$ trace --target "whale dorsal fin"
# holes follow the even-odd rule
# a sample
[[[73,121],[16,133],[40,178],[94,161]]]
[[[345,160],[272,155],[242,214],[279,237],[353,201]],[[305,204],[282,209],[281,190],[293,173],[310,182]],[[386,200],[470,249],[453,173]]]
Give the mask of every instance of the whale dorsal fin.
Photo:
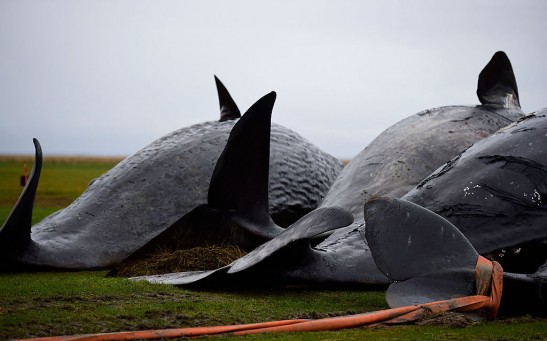
[[[212,207],[221,209],[234,210],[241,214],[247,220],[257,223],[270,223],[268,194],[270,139],[271,116],[276,96],[274,91],[254,103],[234,126],[230,134],[225,148],[217,161],[210,183],[208,195],[208,204]]]
[[[477,90],[477,95],[480,101],[484,105],[491,104],[498,105],[502,105],[506,107],[516,107],[520,108],[519,95],[516,81],[511,63],[506,54],[502,50],[495,53],[490,61],[479,74]]]
[[[220,122],[228,120],[236,119],[241,117],[240,111],[226,88],[215,74],[215,81],[218,95],[219,99],[220,113]]]
[[[16,252],[25,247],[30,241],[30,234],[32,222],[32,215],[34,202],[40,176],[42,165],[42,152],[40,144],[37,139],[33,139],[35,147],[35,161],[27,182],[17,202],[4,223],[0,229],[0,250],[12,252]]]

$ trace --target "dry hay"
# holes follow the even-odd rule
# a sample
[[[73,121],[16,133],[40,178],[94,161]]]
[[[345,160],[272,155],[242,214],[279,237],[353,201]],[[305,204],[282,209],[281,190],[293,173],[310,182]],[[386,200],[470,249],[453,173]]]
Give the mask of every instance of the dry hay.
[[[245,255],[245,252],[236,246],[209,246],[207,247],[195,247],[190,249],[180,250],[162,250],[158,252],[141,259],[125,262],[119,265],[108,274],[113,276],[129,277],[162,274],[166,273],[216,269],[224,266]]]

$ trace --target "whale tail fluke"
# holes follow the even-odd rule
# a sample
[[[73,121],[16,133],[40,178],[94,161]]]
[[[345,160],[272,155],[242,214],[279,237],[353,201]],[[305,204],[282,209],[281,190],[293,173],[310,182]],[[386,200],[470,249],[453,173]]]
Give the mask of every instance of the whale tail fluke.
[[[272,92],[260,99],[252,106],[234,126],[230,134],[226,145],[217,162],[211,178],[208,194],[208,205],[217,209],[234,210],[246,220],[265,225],[272,225],[273,223],[269,215],[268,185],[269,181],[269,164],[271,116],[277,93]]]
[[[37,139],[33,139],[35,150],[35,161],[27,182],[24,187],[20,196],[5,222],[0,229],[0,250],[3,259],[6,256],[11,256],[19,252],[26,247],[31,240],[30,235],[32,223],[32,215],[34,203],[42,166],[42,152],[40,144]]]
[[[400,199],[380,197],[367,202],[364,207],[366,223],[361,232],[367,240],[374,259],[380,271],[393,281],[386,293],[386,299],[391,308],[475,295],[485,295],[489,289],[483,286],[490,281],[495,281],[494,276],[503,277],[502,285],[498,284],[496,292],[492,286],[490,297],[498,296],[495,311],[500,310],[503,314],[536,313],[544,315],[547,311],[547,263],[533,274],[520,274],[504,272],[496,262],[491,262],[480,256],[464,235],[452,224],[440,216],[416,204]],[[496,275],[487,268],[498,268]]]
[[[480,101],[484,105],[492,104],[495,105],[502,105],[508,108],[520,108],[519,95],[516,80],[510,60],[502,50],[495,53],[490,61],[479,74],[477,90],[477,95]]]
[[[364,205],[365,219],[364,236],[367,240],[378,269],[394,282],[386,294],[386,299],[391,307],[405,306],[449,299],[457,295],[464,296],[472,295],[474,287],[473,283],[475,266],[479,255],[463,234],[448,221],[434,213],[413,203],[398,199],[379,197],[369,201]]]
[[[220,112],[220,117],[219,122],[236,119],[241,117],[241,113],[233,99],[226,88],[216,75],[214,76],[219,100]]]

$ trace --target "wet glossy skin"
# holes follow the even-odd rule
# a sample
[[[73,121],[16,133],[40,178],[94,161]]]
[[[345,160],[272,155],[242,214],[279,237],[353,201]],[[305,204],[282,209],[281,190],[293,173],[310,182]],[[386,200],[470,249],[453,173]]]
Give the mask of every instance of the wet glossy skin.
[[[544,109],[480,141],[431,175],[402,198],[426,207],[444,217],[459,228],[481,254],[489,254],[495,258],[508,270],[516,272],[532,272],[546,260],[547,252],[544,242],[547,236],[547,110]]]
[[[410,190],[436,169],[478,141],[520,118],[524,114],[519,107],[508,108],[491,105],[480,105],[478,106],[453,106],[437,108],[423,111],[397,123],[383,132],[349,163],[341,172],[322,203],[322,206],[339,206],[348,209],[357,216],[362,216],[362,205],[372,197],[381,195],[395,197],[400,197]]]
[[[363,208],[364,201],[372,195],[384,194],[400,196],[435,169],[474,143],[521,116],[520,108],[506,108],[502,106],[483,106],[471,107],[457,106],[428,110],[409,117],[386,130],[344,168],[319,207],[337,206],[351,212],[355,221],[347,227],[339,228],[327,238],[312,248],[304,243],[301,247],[308,249],[303,259],[296,257],[288,263],[284,254],[271,255],[270,264],[285,263],[284,267],[278,267],[277,275],[289,281],[323,284],[352,284],[375,285],[388,284],[388,279],[377,269],[366,241],[358,231],[364,227]],[[178,276],[180,285],[196,281],[209,281],[202,272],[197,275]],[[261,272],[261,269],[247,271],[240,275],[242,279],[252,271]],[[217,277],[223,270],[211,272]],[[403,170],[398,166],[403,163],[407,166]],[[263,266],[257,263],[256,268]],[[171,275],[169,281],[174,282]],[[232,278],[235,282],[240,279]]]
[[[316,282],[331,282],[369,284],[386,284],[387,280],[376,267],[366,240],[358,232],[365,224],[363,217],[363,204],[372,197],[381,195],[399,197],[408,191],[434,170],[476,142],[518,119],[522,114],[521,108],[510,108],[490,105],[473,107],[457,106],[445,107],[423,111],[404,120],[387,129],[344,168],[333,185],[320,207],[336,206],[349,210],[354,216],[355,221],[350,227],[339,229],[314,248],[314,260],[287,274],[288,276],[305,279],[314,277]]]

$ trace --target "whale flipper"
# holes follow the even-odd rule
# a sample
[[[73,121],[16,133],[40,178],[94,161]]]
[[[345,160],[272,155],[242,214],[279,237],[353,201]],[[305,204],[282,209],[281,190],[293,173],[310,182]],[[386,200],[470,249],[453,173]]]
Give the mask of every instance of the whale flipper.
[[[219,100],[220,112],[220,122],[239,118],[241,117],[241,113],[233,99],[226,88],[216,75],[214,76]]]
[[[288,248],[294,243],[298,243],[299,246],[292,252],[288,252],[291,258],[295,258],[296,249],[306,252],[311,252],[310,240],[315,237],[325,232],[350,225],[353,221],[353,216],[349,211],[336,207],[323,207],[312,211],[289,227],[275,238],[261,245],[251,252],[235,261],[228,271],[228,273],[236,273],[250,268],[270,257],[283,252],[287,253],[287,250],[283,251],[283,249]],[[296,265],[304,259],[297,260],[293,259],[292,262]],[[301,246],[303,242],[307,246]]]
[[[520,107],[519,97],[517,85],[511,63],[506,54],[502,51],[497,51],[490,61],[479,74],[477,90],[477,95],[481,103],[484,105],[492,104],[497,105],[502,105],[509,108]]]
[[[364,207],[366,227],[362,233],[367,240],[376,264],[382,273],[395,282],[389,288],[386,294],[386,299],[391,307],[398,307],[448,299],[458,296],[474,295],[474,275],[475,267],[479,255],[472,245],[458,229],[445,219],[420,206],[404,200],[388,198],[376,198],[367,202]]]
[[[397,307],[450,299],[457,297],[476,295],[481,290],[477,280],[475,271],[481,272],[482,262],[477,252],[472,245],[458,229],[448,221],[431,211],[402,199],[379,198],[365,203],[366,230],[362,231],[369,244],[373,256],[379,269],[393,281],[386,293],[386,299],[390,307]],[[532,274],[524,274],[503,272],[503,285],[498,288],[501,299],[500,311],[504,314],[534,313],[545,314],[547,310],[547,262]]]
[[[278,270],[283,271],[285,267],[298,267],[300,263],[305,263],[312,252],[310,245],[310,240],[317,235],[330,230],[346,226],[352,223],[353,217],[348,211],[335,207],[324,207],[311,212],[286,229],[275,238],[261,245],[246,255],[227,266],[212,270],[171,273],[151,276],[144,276],[129,278],[133,280],[145,280],[150,282],[177,285],[187,285],[203,287],[210,286],[217,287],[221,284],[224,288],[229,285],[242,286],[249,285],[253,286],[263,280],[270,284],[283,279],[271,275]]]
[[[40,143],[37,139],[33,139],[35,150],[35,161],[27,182],[17,202],[4,223],[0,229],[0,252],[7,255],[19,252],[31,241],[30,235],[32,222],[32,215],[35,197],[41,172],[42,164],[42,151]]]

